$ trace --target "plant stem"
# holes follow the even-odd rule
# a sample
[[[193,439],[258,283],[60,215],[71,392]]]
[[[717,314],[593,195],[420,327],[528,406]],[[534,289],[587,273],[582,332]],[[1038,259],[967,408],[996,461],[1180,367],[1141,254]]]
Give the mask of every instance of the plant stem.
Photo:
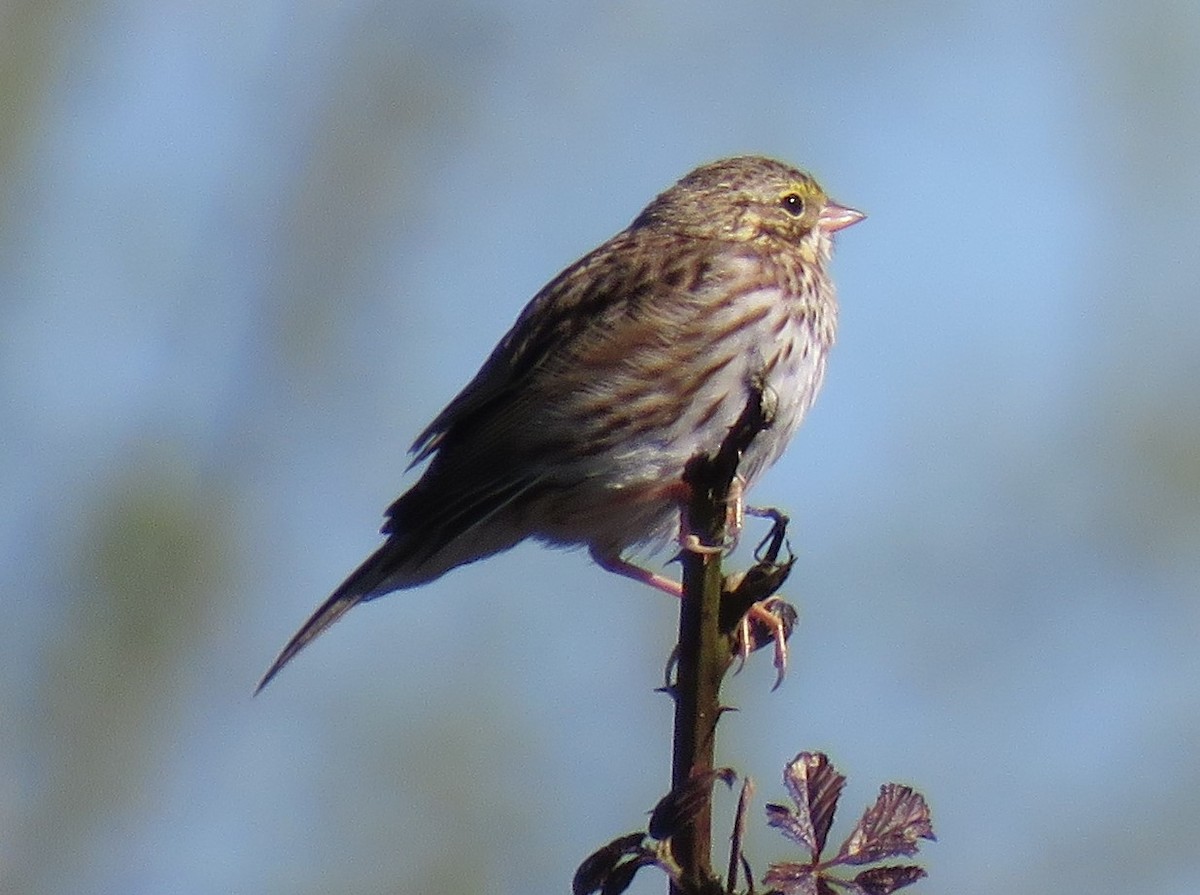
[[[678,659],[675,686],[675,727],[673,747],[672,789],[679,789],[694,775],[713,770],[716,726],[721,712],[720,686],[731,659],[729,639],[720,631],[719,618],[723,581],[720,552],[683,551],[683,593],[680,616]],[[731,492],[741,455],[760,432],[769,427],[773,413],[773,395],[758,381],[751,383],[746,407],[714,457],[697,456],[689,463],[684,475],[692,495],[688,511],[688,531],[708,545],[724,545]],[[674,856],[684,872],[685,885],[699,888],[715,877],[712,868],[712,815],[710,794],[686,830],[673,839]],[[686,889],[672,883],[671,895],[685,895]]]
[[[685,785],[690,777],[713,769],[716,725],[720,711],[719,688],[728,660],[729,651],[718,625],[722,578],[720,555],[686,551],[683,558],[683,596],[681,603],[676,691],[672,789]],[[688,829],[674,840],[675,856],[688,879],[699,881],[712,877],[711,852],[711,799],[706,799]],[[712,533],[717,537],[707,543],[719,543],[725,527],[725,506],[721,503],[718,522],[713,511],[716,501],[707,494],[692,502],[691,522],[694,532]]]

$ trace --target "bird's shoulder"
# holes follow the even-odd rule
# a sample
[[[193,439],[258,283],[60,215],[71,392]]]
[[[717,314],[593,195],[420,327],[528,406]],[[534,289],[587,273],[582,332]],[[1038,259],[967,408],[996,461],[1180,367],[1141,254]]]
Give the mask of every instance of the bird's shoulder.
[[[415,466],[437,450],[446,432],[453,426],[496,407],[548,362],[568,356],[595,337],[610,332],[622,319],[635,316],[674,295],[697,294],[704,291],[708,281],[723,274],[719,260],[728,248],[718,240],[690,238],[649,228],[632,228],[622,231],[560,272],[533,297],[474,377],[418,437],[412,448]]]

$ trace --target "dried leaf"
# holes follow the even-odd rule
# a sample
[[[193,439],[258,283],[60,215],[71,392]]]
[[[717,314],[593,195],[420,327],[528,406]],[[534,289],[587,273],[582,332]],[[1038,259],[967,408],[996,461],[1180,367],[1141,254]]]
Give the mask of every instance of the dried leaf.
[[[892,865],[868,869],[858,874],[853,880],[865,895],[889,895],[899,889],[909,885],[927,875],[921,867],[914,865]]]
[[[601,890],[622,860],[631,855],[643,855],[647,853],[642,845],[644,834],[639,832],[629,834],[614,840],[596,851],[583,861],[577,870],[572,883],[572,895],[590,895]]]
[[[882,786],[875,804],[868,808],[854,830],[843,844],[836,860],[840,863],[863,864],[886,858],[915,854],[918,850],[918,839],[934,840],[928,806],[923,796],[908,786],[891,783]]]

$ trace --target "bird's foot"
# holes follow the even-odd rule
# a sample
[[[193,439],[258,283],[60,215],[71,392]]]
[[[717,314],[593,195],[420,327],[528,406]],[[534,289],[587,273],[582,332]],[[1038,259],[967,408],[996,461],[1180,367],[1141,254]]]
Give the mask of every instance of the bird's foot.
[[[679,542],[680,543],[681,551],[694,553],[702,555],[717,555],[723,553],[726,548],[718,545],[707,545],[702,543],[698,535],[691,533],[681,535]]]
[[[795,608],[777,595],[754,603],[738,622],[734,636],[734,648],[738,663],[735,673],[740,672],[749,654],[765,645],[768,640],[774,643],[773,662],[777,675],[772,690],[778,689],[786,675],[788,663],[788,652],[787,641],[798,617]]]
[[[727,576],[723,586],[721,613],[721,629],[731,632],[739,672],[750,653],[764,646],[768,640],[774,642],[774,665],[777,670],[777,678],[773,689],[778,688],[786,673],[788,660],[787,641],[798,617],[795,608],[776,594],[790,573],[796,559],[790,552],[786,560],[779,562],[779,554],[784,546],[788,517],[776,509],[749,508],[750,514],[773,519],[772,529],[754,551],[758,562],[748,570]]]

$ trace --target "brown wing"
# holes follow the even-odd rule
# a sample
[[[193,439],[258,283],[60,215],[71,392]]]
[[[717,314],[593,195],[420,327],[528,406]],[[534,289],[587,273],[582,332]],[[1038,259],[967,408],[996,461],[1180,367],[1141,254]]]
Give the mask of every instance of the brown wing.
[[[390,507],[384,532],[413,538],[414,554],[429,559],[445,544],[481,526],[504,509],[525,500],[540,487],[566,487],[554,440],[570,436],[548,422],[545,383],[535,384],[540,371],[555,376],[577,358],[611,353],[614,367],[621,362],[620,352],[603,348],[619,328],[623,342],[635,345],[658,339],[656,315],[641,313],[647,304],[662,303],[670,294],[696,289],[705,274],[704,253],[697,251],[667,267],[660,263],[675,236],[646,230],[624,231],[558,275],[536,295],[469,384],[420,435],[413,447],[415,465],[433,456],[433,462],[419,483]]]
[[[439,449],[453,429],[456,438],[467,434],[485,420],[493,422],[529,378],[551,358],[572,353],[576,346],[589,340],[589,333],[610,329],[614,322],[643,302],[655,301],[664,291],[693,288],[705,272],[695,256],[665,267],[653,261],[678,238],[673,234],[639,230],[625,230],[560,273],[535,296],[474,377],[418,437],[410,450],[414,455],[412,466],[422,462]]]

